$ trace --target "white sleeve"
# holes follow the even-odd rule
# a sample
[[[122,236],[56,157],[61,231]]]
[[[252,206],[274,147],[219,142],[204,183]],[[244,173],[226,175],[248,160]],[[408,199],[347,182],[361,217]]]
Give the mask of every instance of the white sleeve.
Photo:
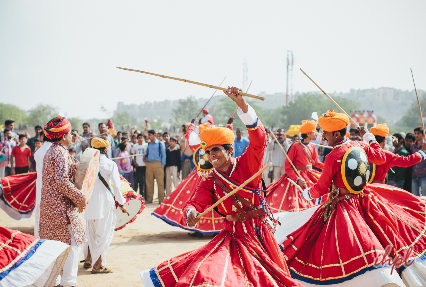
[[[123,204],[126,202],[122,194],[121,187],[121,182],[119,173],[117,165],[115,162],[112,162],[113,170],[112,168],[111,179],[112,183],[114,192],[115,199],[118,203]]]
[[[186,213],[186,215],[185,220],[187,218],[190,212],[194,210],[195,209],[188,209]],[[193,226],[189,226],[187,222],[186,223],[187,227],[191,228],[195,228],[197,225],[197,224]]]
[[[246,126],[250,126],[257,125],[258,117],[256,113],[252,107],[248,104],[247,103],[248,109],[247,113],[244,113],[241,108],[238,108],[237,113],[241,120]]]

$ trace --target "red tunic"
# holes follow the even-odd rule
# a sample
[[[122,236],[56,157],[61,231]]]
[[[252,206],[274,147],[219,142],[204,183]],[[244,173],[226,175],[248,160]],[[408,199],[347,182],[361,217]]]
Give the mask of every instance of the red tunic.
[[[394,258],[397,254],[402,257],[408,255],[417,261],[422,261],[426,250],[426,238],[423,234],[426,229],[425,201],[403,190],[380,184],[367,185],[363,192],[356,195],[352,194],[335,198],[318,208],[308,222],[296,231],[288,235],[282,246],[289,267],[293,277],[305,282],[320,285],[327,285],[340,283],[350,280],[354,277],[383,266],[375,266],[375,259],[383,257],[387,245],[392,248],[390,256]],[[370,161],[379,165],[385,162],[385,153],[375,141],[369,146],[361,142],[353,142],[348,140],[336,145],[334,149],[326,158],[325,167],[318,182],[311,189],[311,195],[315,198],[327,193],[332,180],[337,187],[344,187],[340,170],[342,157],[351,146],[359,146],[363,147]]]
[[[289,286],[301,286],[297,281],[291,278],[283,256],[278,247],[272,233],[260,218],[254,218],[241,222],[225,221],[225,227],[215,238],[206,245],[196,250],[181,255],[166,261],[150,271],[150,277],[153,281],[160,282],[162,286]],[[250,144],[241,157],[236,158],[226,173],[217,170],[213,170],[221,181],[231,190],[242,183],[263,167],[263,157],[266,145],[266,132],[259,120],[252,128],[247,127],[250,138]],[[193,197],[187,204],[183,210],[184,215],[188,209],[197,209],[200,213],[226,194],[215,184],[214,179],[210,176],[198,186]],[[261,191],[255,190],[261,187],[261,175],[249,183],[245,189],[238,192],[239,195],[249,200],[257,206],[261,204],[260,200],[264,200]],[[218,206],[218,211],[226,215],[235,214],[232,197],[228,199]],[[207,219],[202,218],[201,222]]]
[[[381,164],[382,165],[377,165],[374,180],[383,181],[384,181],[389,170],[391,168],[395,166],[400,167],[408,167],[412,166],[417,163],[418,163],[422,160],[422,156],[418,153],[415,153],[408,156],[401,156],[393,153],[389,151],[383,150],[383,151],[385,155],[385,163]]]
[[[289,178],[296,183],[299,177],[294,170],[288,160],[285,160],[284,166],[286,173],[278,180],[268,185],[267,190],[268,191],[266,199],[273,212],[298,212],[314,206],[314,201],[307,201],[302,198],[299,189],[287,180]],[[288,157],[292,162],[295,167],[311,167],[312,165],[320,169],[323,169],[324,164],[319,161],[317,152],[315,148],[312,144],[308,144],[305,150],[303,143],[299,142],[291,146],[288,152]],[[319,172],[310,168],[309,170],[299,170],[300,175],[305,180],[308,187],[314,186],[320,176]]]

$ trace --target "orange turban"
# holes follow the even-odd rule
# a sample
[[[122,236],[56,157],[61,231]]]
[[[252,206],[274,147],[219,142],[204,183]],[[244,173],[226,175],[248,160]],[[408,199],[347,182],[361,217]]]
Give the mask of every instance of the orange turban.
[[[323,130],[327,132],[332,132],[339,131],[347,127],[349,123],[349,119],[345,114],[341,113],[337,113],[332,110],[330,110],[318,119],[318,123]]]
[[[375,127],[373,127],[370,129],[370,133],[371,133],[375,136],[387,137],[389,133],[389,129],[386,124],[385,122],[384,124],[380,124]]]
[[[199,137],[201,141],[201,147],[205,150],[209,147],[215,145],[233,144],[235,139],[235,137],[233,133],[230,129],[222,127],[220,127],[210,128],[207,124],[203,124],[199,126]]]
[[[315,131],[317,125],[315,121],[302,120],[302,126],[300,128],[300,133],[305,134],[311,133]]]

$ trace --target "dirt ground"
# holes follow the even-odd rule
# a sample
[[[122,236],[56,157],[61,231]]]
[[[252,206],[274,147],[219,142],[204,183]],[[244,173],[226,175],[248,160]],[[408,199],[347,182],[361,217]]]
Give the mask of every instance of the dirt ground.
[[[107,267],[112,269],[113,273],[109,274],[91,274],[89,269],[87,270],[82,267],[82,262],[79,266],[78,281],[78,286],[144,286],[142,282],[139,274],[142,270],[149,269],[172,257],[199,247],[205,244],[213,238],[213,235],[204,236],[204,239],[195,239],[188,236],[186,230],[171,226],[150,214],[159,205],[158,203],[146,204],[146,207],[134,222],[128,225],[123,229],[115,232],[113,240],[110,247],[107,259]],[[34,221],[34,216],[28,219],[24,219],[17,221],[11,218],[0,208],[0,226],[22,231],[29,234],[33,234]],[[81,253],[80,260],[83,260],[83,253]]]

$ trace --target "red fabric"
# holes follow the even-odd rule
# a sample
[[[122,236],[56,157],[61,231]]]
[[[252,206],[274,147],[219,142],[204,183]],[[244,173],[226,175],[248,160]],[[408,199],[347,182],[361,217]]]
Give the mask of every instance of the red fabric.
[[[24,257],[33,246],[38,243],[39,240],[35,237],[31,235],[23,233],[19,231],[0,227],[0,246],[3,246],[0,250],[0,269],[3,273],[8,270],[14,266],[20,259]]]
[[[57,117],[52,119],[44,125],[44,132],[45,136],[49,139],[59,138],[68,133],[71,129],[71,123],[64,117],[59,116]]]
[[[385,155],[385,163],[380,165],[376,165],[376,170],[374,180],[381,180],[379,181],[385,180],[387,174],[390,168],[397,166],[398,167],[408,167],[412,166],[417,163],[419,163],[422,159],[421,155],[419,153],[415,153],[408,156],[401,156],[393,153],[389,151],[383,150],[383,151]]]
[[[336,279],[343,279],[372,266],[376,257],[383,256],[385,248],[389,245],[393,246],[390,256],[395,257],[397,252],[402,258],[410,246],[414,247],[410,257],[417,258],[426,252],[426,238],[421,235],[426,228],[425,215],[426,201],[419,198],[401,189],[379,184],[368,185],[364,191],[347,199],[342,200],[329,210],[330,215],[327,219],[327,203],[318,209],[306,224],[288,236],[283,245],[283,251],[286,257],[289,268],[302,277],[319,281],[326,281]]]
[[[29,147],[27,146],[26,145],[23,151],[22,151],[20,147],[21,146],[15,146],[12,150],[12,154],[14,157],[15,167],[23,167],[28,166],[28,159],[31,155],[31,151]]]
[[[3,191],[3,198],[7,203],[10,206],[15,210],[21,213],[25,213],[29,212],[34,209],[36,198],[36,186],[37,172],[31,172],[22,174],[9,176],[7,177],[1,178],[1,184]]]
[[[301,197],[301,193],[299,189],[287,180],[288,177],[296,183],[297,183],[298,176],[295,172],[288,160],[285,160],[284,166],[285,168],[285,174],[281,178],[267,186],[267,195],[266,199],[268,204],[273,212],[298,212],[313,207],[315,203],[314,201],[307,201]],[[296,143],[291,146],[288,152],[288,157],[295,166],[306,166],[312,164],[319,169],[323,169],[323,163],[319,161],[315,147],[311,144],[308,145],[308,151],[306,151],[314,162],[313,164],[307,157],[303,149],[302,143]],[[318,180],[320,176],[320,172],[313,170],[300,170],[299,172],[303,179],[305,180],[308,187],[312,187]]]
[[[311,188],[309,192],[312,198],[318,198],[324,195],[329,189],[332,181],[336,187],[345,188],[342,177],[341,170],[341,161],[346,151],[353,146],[357,146],[363,148],[366,153],[368,160],[372,163],[379,165],[385,163],[385,156],[384,152],[378,143],[374,141],[369,146],[363,142],[346,140],[341,143],[337,143],[332,151],[326,156],[324,164],[327,168],[323,169],[321,176],[316,184]]]
[[[164,220],[168,223],[185,229],[189,229],[186,223],[186,214],[184,214],[182,210],[185,205],[193,196],[197,186],[203,179],[203,177],[198,175],[197,171],[194,168],[194,171],[178,185],[174,191],[154,210],[153,214]],[[224,228],[224,223],[225,219],[213,210],[212,212],[202,218],[195,228],[191,229],[204,233],[211,233],[218,232]]]
[[[233,222],[225,221],[225,228],[214,239],[204,246],[166,261],[158,266],[155,271],[163,286],[220,286],[224,277],[224,286],[274,286],[274,284],[290,286],[302,286],[292,279],[285,262],[272,233],[258,217],[242,222]],[[265,130],[259,120],[258,125],[248,131],[251,140],[246,152],[240,157],[234,160],[233,164],[225,175],[217,170],[213,170],[222,182],[232,189],[246,180],[263,167],[263,157],[267,140]],[[194,208],[201,212],[226,194],[215,184],[213,178],[210,176],[199,184],[192,199],[187,203],[183,210],[184,215],[189,208]],[[247,185],[250,189],[241,190],[238,194],[256,205],[260,205],[259,195],[254,193],[253,189],[261,186],[261,175]],[[232,207],[232,198],[227,199],[217,207],[222,214],[234,214]]]

